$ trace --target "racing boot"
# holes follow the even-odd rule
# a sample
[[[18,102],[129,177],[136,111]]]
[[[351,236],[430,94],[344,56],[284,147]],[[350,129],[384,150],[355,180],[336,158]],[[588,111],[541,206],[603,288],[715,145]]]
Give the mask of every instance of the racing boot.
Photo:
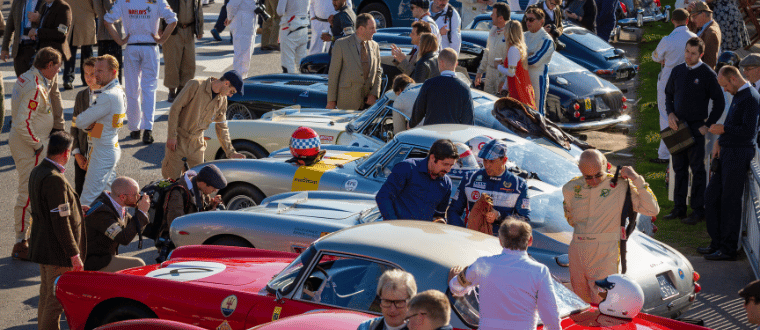
[[[140,130],[135,130],[137,131],[131,131],[129,135],[131,139],[140,139]]]
[[[167,100],[167,101],[171,103],[175,100],[176,96],[176,89],[174,88],[170,88],[169,90],[169,94]]]
[[[29,261],[28,256],[29,249],[29,245],[27,240],[23,240],[23,241],[17,243],[13,246],[12,253],[12,258],[18,260]]]
[[[142,140],[144,144],[151,144],[154,142],[154,138],[152,136],[152,130],[146,130],[148,129],[144,130]]]

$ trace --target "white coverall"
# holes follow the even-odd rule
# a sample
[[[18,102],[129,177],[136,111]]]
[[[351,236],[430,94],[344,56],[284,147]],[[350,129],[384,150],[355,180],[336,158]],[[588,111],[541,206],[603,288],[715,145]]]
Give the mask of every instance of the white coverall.
[[[451,4],[449,4],[440,12],[431,14],[435,19],[439,31],[443,28],[450,29],[450,42],[449,39],[449,33],[441,35],[439,38],[441,49],[446,48],[451,48],[459,54],[461,46],[461,20],[458,12],[453,8]],[[452,10],[450,19],[446,14],[450,7]]]
[[[233,68],[245,79],[248,75],[249,67],[253,49],[257,22],[257,18],[254,12],[256,5],[256,0],[230,0],[227,5],[228,20],[232,23],[228,24],[233,35],[233,47],[234,51]]]
[[[310,0],[310,11],[309,9],[311,25],[311,41],[308,54],[311,55],[328,52],[330,42],[326,42],[321,39],[321,34],[324,32],[330,33],[330,23],[327,21],[330,16],[338,12],[335,11],[331,1],[329,0]]]
[[[564,210],[568,223],[574,228],[573,237],[569,247],[569,260],[572,290],[585,301],[599,304],[602,299],[597,293],[594,282],[618,272],[619,254],[619,242],[621,238],[621,215],[625,200],[627,187],[630,187],[633,210],[643,215],[654,216],[660,212],[656,198],[642,177],[636,182],[620,178],[615,188],[611,187],[612,174],[608,173],[601,183],[595,187],[588,186],[583,177],[576,177],[563,186]]]
[[[461,0],[462,6],[462,13],[461,17],[462,21],[462,28],[468,27],[475,18],[477,16],[486,12],[488,5],[477,0]]]
[[[529,74],[534,91],[536,106],[538,111],[541,115],[545,115],[545,107],[546,97],[548,93],[549,82],[548,73],[548,65],[554,52],[554,43],[552,38],[543,28],[534,33],[527,31],[524,33],[528,56],[527,61]]]
[[[82,194],[80,198],[82,205],[90,205],[105,190],[110,189],[111,182],[116,178],[116,166],[120,158],[121,151],[118,142],[118,131],[122,127],[126,109],[126,97],[118,79],[114,79],[104,87],[94,92],[96,99],[91,106],[72,120],[72,124],[81,129],[86,129],[92,125],[88,132],[89,144],[87,173],[85,177]]]
[[[279,36],[281,51],[281,64],[284,73],[292,73],[296,74],[300,72],[299,68],[301,59],[307,55],[309,16],[309,0],[279,0],[277,8],[277,14],[281,15]]]
[[[495,59],[499,58],[504,59],[507,53],[506,40],[503,33],[504,29],[493,26],[490,30],[486,48],[479,66],[476,73],[481,74],[485,73],[485,78],[482,79],[484,86],[484,91],[488,93],[495,94],[498,92],[498,86],[505,78],[494,65]]]
[[[155,103],[155,94],[159,72],[159,48],[153,36],[158,34],[159,22],[162,17],[168,25],[177,21],[176,15],[164,0],[131,0],[129,1],[115,1],[111,10],[104,17],[105,21],[112,24],[121,19],[125,34],[129,36],[126,47],[123,52],[125,72],[125,89],[127,97],[127,111],[128,127],[130,131],[137,131],[143,129],[152,130],[154,121]]]
[[[658,77],[657,86],[657,102],[658,104],[660,131],[668,127],[668,115],[666,111],[666,103],[665,88],[671,72],[674,67],[684,62],[684,57],[686,42],[692,37],[696,37],[696,34],[690,32],[686,26],[679,26],[672,31],[668,36],[662,38],[656,49],[652,54],[652,60],[660,63],[664,63]],[[658,158],[663,159],[670,159],[670,153],[661,139],[658,151]]]
[[[23,240],[29,237],[31,222],[31,213],[28,186],[29,177],[33,168],[45,158],[46,151],[44,150],[35,155],[35,150],[47,147],[48,138],[54,124],[54,119],[51,102],[48,94],[53,83],[42,75],[37,68],[33,68],[18,77],[12,92],[12,110],[13,120],[8,142],[11,153],[18,175],[18,194],[14,210],[16,240]]]

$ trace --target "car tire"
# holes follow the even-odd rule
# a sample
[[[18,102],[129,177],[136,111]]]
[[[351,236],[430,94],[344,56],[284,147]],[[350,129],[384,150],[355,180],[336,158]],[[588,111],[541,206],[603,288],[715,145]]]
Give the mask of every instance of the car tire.
[[[227,188],[221,193],[223,201],[228,210],[236,210],[253,206],[259,205],[265,196],[256,188],[246,183],[238,183]]]
[[[239,153],[243,154],[246,159],[257,159],[264,158],[268,156],[268,152],[257,144],[249,141],[243,140],[236,140],[232,142],[233,148]],[[217,153],[215,159],[226,159],[226,155],[223,149],[220,148]]]
[[[374,2],[368,4],[361,9],[359,13],[368,13],[372,15],[375,19],[377,24],[377,29],[383,28],[392,27],[392,20],[390,12],[388,8],[382,3],[378,2]]]
[[[250,109],[242,103],[232,103],[227,106],[226,118],[229,120],[249,120],[258,119],[258,116]]]
[[[116,306],[105,313],[103,317],[101,318],[98,326],[100,326],[121,321],[134,319],[157,318],[157,317],[151,310],[144,306],[136,303],[127,303],[123,305]]]
[[[254,248],[254,246],[246,240],[242,238],[235,236],[228,235],[220,237],[213,241],[210,245],[232,246],[239,247],[243,247]]]

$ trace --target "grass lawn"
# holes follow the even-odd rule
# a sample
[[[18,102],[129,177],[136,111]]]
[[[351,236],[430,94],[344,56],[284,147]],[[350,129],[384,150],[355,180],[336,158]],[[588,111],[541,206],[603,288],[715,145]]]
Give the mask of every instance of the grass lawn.
[[[637,127],[634,134],[636,142],[633,151],[636,161],[635,170],[645,177],[658,200],[661,210],[655,223],[659,228],[655,238],[668,244],[687,255],[695,255],[697,247],[709,245],[709,241],[704,222],[691,226],[683,224],[678,220],[666,220],[662,218],[672,210],[673,202],[669,200],[665,182],[667,165],[650,163],[648,159],[657,157],[657,151],[660,141],[659,130],[659,113],[657,105],[657,80],[661,65],[652,60],[651,55],[662,38],[670,33],[673,29],[673,25],[669,22],[647,23],[643,39],[640,45],[639,59],[640,67],[639,75],[640,83],[637,92],[640,99],[637,105],[638,114],[634,115]],[[662,0],[662,6],[669,5],[674,8],[674,0]]]

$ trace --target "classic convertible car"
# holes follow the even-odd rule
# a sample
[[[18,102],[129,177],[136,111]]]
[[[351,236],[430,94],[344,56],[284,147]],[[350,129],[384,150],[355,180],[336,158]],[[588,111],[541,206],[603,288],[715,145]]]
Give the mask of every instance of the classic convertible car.
[[[393,138],[392,114],[398,107],[405,106],[390,100],[387,96],[383,96],[371,107],[363,111],[291,108],[278,110],[268,113],[258,120],[229,120],[228,124],[230,137],[236,150],[250,158],[264,158],[276,150],[287,147],[292,133],[300,126],[310,127],[318,133],[322,144],[330,144],[358,146],[376,150]],[[496,119],[492,113],[496,96],[472,89],[475,125],[510,133],[517,134]],[[207,145],[204,157],[206,161],[225,158],[225,155],[211,123],[210,129],[204,135]],[[520,136],[550,148],[561,154],[568,154],[577,158],[582,150],[572,144],[568,149],[542,136],[522,134]],[[421,86],[407,88],[404,92],[414,99]],[[613,125],[614,121],[594,121],[594,125],[608,124]],[[561,122],[558,127],[566,127]]]
[[[360,225],[336,232],[321,238],[300,254],[244,248],[191,246],[176,249],[167,261],[160,264],[134,268],[115,273],[91,272],[68,272],[57,278],[54,287],[56,296],[63,305],[70,328],[74,330],[91,329],[100,325],[131,318],[161,318],[213,329],[224,325],[227,329],[243,329],[277,319],[317,310],[345,309],[379,315],[379,308],[375,290],[379,276],[386,270],[397,268],[410,272],[415,277],[419,291],[434,289],[447,293],[451,304],[451,325],[458,329],[475,329],[479,321],[478,289],[463,297],[453,297],[448,290],[448,272],[451,267],[469,265],[482,256],[499,254],[502,249],[495,237],[449,225],[417,221],[387,221]],[[589,306],[563,285],[555,281],[554,288],[563,326],[567,329],[593,329],[599,325],[593,322],[599,315],[595,307]],[[618,325],[620,329],[704,329],[699,327],[668,320],[673,326],[659,325],[642,314],[631,320],[610,318],[609,325]],[[663,275],[666,284],[657,296],[669,297],[674,287],[694,288],[696,275],[687,264],[682,266],[683,274],[675,274],[668,270]],[[658,278],[653,277],[636,281],[648,281],[656,290]]]
[[[626,58],[624,50],[612,46],[606,41],[584,28],[571,24],[566,24],[562,35],[557,39],[566,46],[559,53],[602,78],[611,81],[623,81],[632,79],[638,73],[638,66],[634,65]],[[492,26],[490,13],[478,15],[468,27],[469,30],[489,31]],[[512,13],[511,18],[519,21],[523,19],[523,13]],[[463,36],[469,33],[465,30]]]
[[[595,130],[626,122],[631,118],[627,113],[626,99],[618,88],[607,80],[600,79],[594,74],[558,53],[555,52],[549,65],[549,77],[550,81],[547,100],[546,117],[556,123],[565,130]],[[482,57],[482,53],[487,41],[488,31],[466,30],[462,32],[463,42],[460,64],[473,76]],[[389,43],[405,46],[410,44],[410,28],[393,28],[380,30],[372,38],[381,43],[381,54],[384,71],[389,74],[398,70],[390,64],[392,59]],[[326,73],[329,60],[329,54],[315,54],[303,58],[301,62],[301,72],[310,73]],[[394,77],[388,76],[389,82]]]

